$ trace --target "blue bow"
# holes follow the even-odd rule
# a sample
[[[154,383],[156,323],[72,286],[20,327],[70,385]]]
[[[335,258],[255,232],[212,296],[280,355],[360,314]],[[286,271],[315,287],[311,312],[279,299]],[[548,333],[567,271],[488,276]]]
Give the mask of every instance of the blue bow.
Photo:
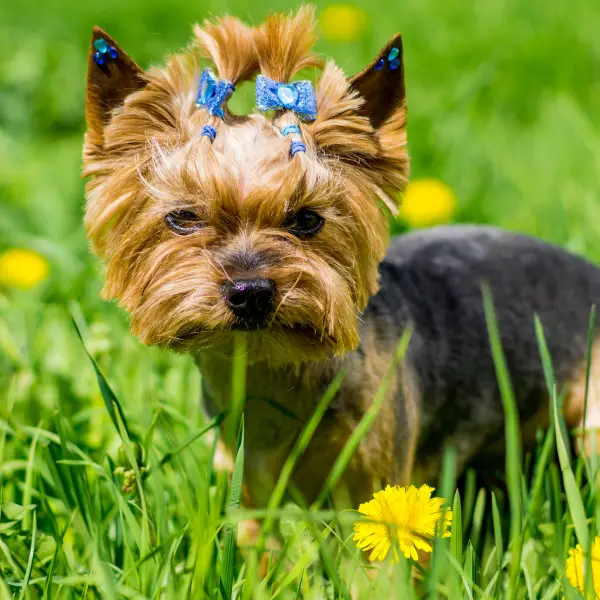
[[[256,81],[256,101],[258,109],[262,111],[282,109],[292,110],[300,118],[311,121],[316,119],[317,115],[317,109],[315,93],[311,82],[306,80],[289,83],[276,82],[262,75],[258,75]]]
[[[200,79],[196,101],[196,106],[202,108],[206,108],[209,114],[218,116],[224,120],[224,112],[221,105],[229,98],[235,89],[233,83],[227,80],[218,80],[210,68],[205,68]]]

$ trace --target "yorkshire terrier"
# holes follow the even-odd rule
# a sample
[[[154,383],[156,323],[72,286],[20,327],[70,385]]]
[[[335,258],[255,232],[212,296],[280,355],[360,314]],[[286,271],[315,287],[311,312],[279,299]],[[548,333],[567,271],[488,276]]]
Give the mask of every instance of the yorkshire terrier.
[[[369,66],[349,79],[331,59],[324,63],[310,50],[316,41],[313,10],[304,6],[293,15],[276,14],[254,29],[229,16],[196,27],[192,47],[170,58],[164,67],[143,71],[108,34],[96,27],[90,44],[83,174],[89,177],[85,223],[94,252],[106,262],[105,298],[116,298],[131,316],[131,329],[143,342],[193,354],[202,373],[204,406],[213,415],[226,407],[231,396],[231,362],[235,335],[247,338],[246,480],[252,504],[263,507],[297,437],[335,375],[344,370],[343,382],[294,472],[293,483],[310,503],[319,493],[336,457],[369,407],[394,356],[401,334],[410,327],[413,331],[404,358],[392,375],[379,415],[350,462],[341,483],[356,505],[385,483],[404,485],[415,478],[435,483],[444,445],[454,445],[458,471],[475,462],[488,466],[503,458],[504,415],[490,347],[482,298],[482,283],[489,285],[521,419],[524,445],[533,444],[536,429],[548,423],[548,395],[534,327],[534,314],[543,322],[557,380],[564,389],[564,417],[570,429],[583,424],[588,322],[592,305],[600,301],[600,270],[584,260],[541,241],[487,227],[449,226],[398,236],[389,244],[388,224],[408,177],[404,72],[401,36],[393,37]],[[239,83],[256,78],[257,113],[232,115],[226,103]],[[586,427],[600,427],[600,405],[595,390],[600,354],[594,355]],[[315,85],[293,77],[310,66],[323,70]]]

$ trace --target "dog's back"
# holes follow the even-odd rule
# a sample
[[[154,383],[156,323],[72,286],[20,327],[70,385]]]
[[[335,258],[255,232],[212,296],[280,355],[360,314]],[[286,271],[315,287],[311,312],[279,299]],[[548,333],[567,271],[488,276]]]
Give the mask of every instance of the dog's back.
[[[411,322],[416,326],[407,359],[415,380],[421,404],[417,464],[422,461],[427,471],[428,456],[439,458],[441,442],[450,441],[456,445],[460,462],[464,464],[489,449],[492,442],[503,438],[504,416],[489,341],[482,299],[482,284],[488,284],[492,294],[499,330],[519,409],[524,437],[532,438],[536,425],[542,425],[547,418],[548,397],[534,325],[534,315],[538,314],[543,324],[558,384],[567,386],[567,417],[574,427],[581,419],[584,368],[591,306],[600,300],[600,270],[590,263],[557,247],[529,237],[481,226],[446,226],[396,237],[381,268],[381,292],[373,298],[365,315],[365,321],[375,320],[380,335],[393,336]]]

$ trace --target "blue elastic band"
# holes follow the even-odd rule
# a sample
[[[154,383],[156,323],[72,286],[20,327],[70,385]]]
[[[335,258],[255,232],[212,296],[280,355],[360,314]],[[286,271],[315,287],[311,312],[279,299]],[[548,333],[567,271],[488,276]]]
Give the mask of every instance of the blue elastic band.
[[[314,121],[317,116],[317,108],[315,91],[311,82],[307,80],[288,83],[282,82],[277,82],[259,74],[256,79],[256,103],[259,111],[282,110],[292,110],[299,118],[310,121]]]
[[[290,151],[292,158],[298,152],[306,152],[306,148],[305,144],[299,141],[292,141],[291,145],[290,146]]]
[[[217,133],[215,129],[215,128],[210,125],[206,125],[203,127],[202,134],[200,135],[208,137],[209,137],[213,142],[215,138]]]
[[[232,82],[227,80],[218,80],[210,68],[205,68],[200,78],[196,102],[196,106],[206,109],[211,115],[216,115],[224,120],[224,112],[222,106],[232,94],[235,88]]]
[[[283,128],[281,132],[283,136],[286,136],[290,134],[294,134],[301,135],[301,133],[300,129],[297,125],[291,124],[293,125],[288,125]]]

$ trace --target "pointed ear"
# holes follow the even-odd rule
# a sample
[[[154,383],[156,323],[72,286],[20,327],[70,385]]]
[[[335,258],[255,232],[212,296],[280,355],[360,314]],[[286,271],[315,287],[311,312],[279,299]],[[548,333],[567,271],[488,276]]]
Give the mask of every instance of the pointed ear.
[[[123,103],[128,95],[146,85],[143,70],[128,56],[111,36],[98,27],[94,27],[89,50],[86,103],[87,136],[86,145],[93,147],[102,147],[104,129],[110,119],[112,111]]]
[[[351,85],[358,91],[365,101],[359,112],[369,118],[372,125],[376,130],[404,103],[405,95],[402,43],[401,35],[397,34],[388,43],[373,62],[361,72],[350,79]]]

